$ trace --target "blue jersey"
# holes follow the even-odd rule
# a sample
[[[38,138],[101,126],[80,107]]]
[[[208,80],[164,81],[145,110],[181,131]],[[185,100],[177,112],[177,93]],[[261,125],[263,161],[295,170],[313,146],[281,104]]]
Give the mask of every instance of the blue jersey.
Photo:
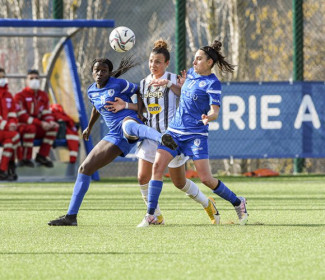
[[[204,125],[201,118],[202,114],[207,114],[210,110],[210,105],[214,105],[221,106],[221,84],[217,77],[213,73],[207,76],[202,76],[194,72],[192,67],[187,73],[187,77],[182,87],[179,107],[176,112],[175,116],[169,125],[169,130],[177,133],[186,135],[197,134],[208,135],[208,125]]]
[[[121,123],[124,118],[128,116],[137,119],[137,114],[134,110],[126,109],[120,111],[116,113],[107,110],[107,106],[110,105],[107,101],[115,101],[115,97],[118,97],[124,100],[125,102],[132,103],[131,97],[137,90],[138,86],[123,79],[118,79],[111,76],[105,87],[98,89],[95,82],[87,89],[88,97],[90,101],[103,118],[111,133],[118,132],[117,130],[120,130]]]

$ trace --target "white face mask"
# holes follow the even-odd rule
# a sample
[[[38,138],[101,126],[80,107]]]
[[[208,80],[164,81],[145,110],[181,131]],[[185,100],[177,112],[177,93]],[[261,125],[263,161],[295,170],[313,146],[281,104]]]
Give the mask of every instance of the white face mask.
[[[29,80],[29,87],[34,90],[38,90],[40,87],[40,83],[39,79],[31,79],[33,80]]]
[[[8,85],[8,79],[6,78],[0,78],[0,87],[4,87],[7,83]]]

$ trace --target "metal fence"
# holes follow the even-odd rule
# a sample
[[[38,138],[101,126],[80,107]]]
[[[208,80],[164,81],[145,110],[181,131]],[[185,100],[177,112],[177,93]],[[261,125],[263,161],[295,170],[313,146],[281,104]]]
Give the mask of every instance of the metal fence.
[[[292,0],[205,0],[201,1],[187,0],[186,32],[187,38],[187,67],[190,67],[196,49],[211,42],[215,37],[223,42],[223,51],[228,60],[237,66],[233,76],[221,76],[217,74],[223,82],[232,81],[290,81],[293,77],[293,45]],[[168,40],[172,57],[169,70],[175,72],[175,1],[169,0],[71,0],[62,2],[63,19],[114,19],[117,26],[127,26],[133,30],[136,35],[136,46],[130,51],[140,61],[140,65],[127,73],[122,77],[136,83],[149,73],[147,60],[154,41],[160,37]],[[304,0],[304,79],[310,81],[325,81],[325,48],[325,26],[324,22],[325,6],[320,0]],[[42,69],[42,56],[54,49],[56,40],[23,38],[2,37],[0,49],[0,67],[4,67],[8,73],[24,73],[31,67]],[[88,86],[92,81],[90,73],[90,63],[96,57],[109,57],[116,68],[122,55],[113,51],[109,46],[108,37],[111,30],[91,28],[82,30],[73,39],[77,64],[84,94]],[[59,1],[41,0],[0,0],[2,8],[0,14],[1,18],[43,19],[52,18]],[[108,176],[113,167],[115,175],[136,175],[136,161],[132,162],[118,162],[101,171],[102,176]],[[242,170],[253,168],[257,166],[274,166],[274,161],[267,160],[255,161],[238,162]],[[325,172],[317,160],[309,160],[305,170],[314,172]],[[14,94],[24,86],[23,79],[11,79],[9,87]],[[229,170],[229,162],[216,161],[212,167],[214,171]],[[102,133],[102,127],[99,122],[94,128],[93,133],[94,142],[98,142]],[[283,168],[283,160],[277,169],[286,172],[291,172],[290,168]],[[91,109],[88,101],[84,98],[89,115]]]

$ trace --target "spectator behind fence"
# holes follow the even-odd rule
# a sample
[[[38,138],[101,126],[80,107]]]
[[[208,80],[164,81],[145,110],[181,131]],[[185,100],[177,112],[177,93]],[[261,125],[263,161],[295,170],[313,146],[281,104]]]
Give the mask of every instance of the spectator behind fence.
[[[56,122],[58,122],[59,126],[59,129],[57,137],[59,139],[66,139],[68,148],[69,150],[69,162],[73,164],[76,162],[78,154],[79,144],[79,136],[77,127],[72,118],[64,112],[63,107],[59,104],[52,104],[50,107],[52,113],[54,117]]]
[[[39,71],[34,69],[27,72],[26,87],[15,95],[15,99],[17,107],[17,113],[20,123],[30,125],[29,131],[22,137],[23,145],[23,154],[24,160],[19,162],[19,166],[28,165],[26,166],[34,167],[31,161],[34,139],[43,139],[38,153],[35,159],[36,162],[47,167],[53,167],[53,162],[48,158],[51,148],[56,137],[59,126],[54,120],[54,117],[50,109],[48,94],[40,89]]]
[[[0,164],[0,180],[17,180],[18,176],[16,175],[15,168],[15,153],[17,150],[17,148],[20,144],[20,139],[19,134],[17,131],[17,125],[18,121],[15,109],[14,99],[8,89],[8,81],[6,77],[5,70],[2,68],[0,68],[0,142],[3,146],[3,149]]]

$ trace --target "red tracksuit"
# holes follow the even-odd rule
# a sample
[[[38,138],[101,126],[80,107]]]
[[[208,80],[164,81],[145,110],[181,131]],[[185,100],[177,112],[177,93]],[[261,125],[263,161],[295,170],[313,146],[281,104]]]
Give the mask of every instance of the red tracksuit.
[[[49,103],[49,99],[47,93],[43,91],[39,90],[35,91],[27,87],[20,92],[16,94],[14,98],[17,106],[17,113],[20,124],[21,123],[29,125],[29,129],[23,138],[24,158],[30,160],[32,156],[33,142],[35,138],[39,139],[43,139],[39,152],[41,156],[47,157],[49,154],[57,133],[58,128],[52,128],[46,131],[41,127],[41,122],[44,121],[49,122],[54,121],[54,117],[50,110]]]
[[[52,113],[56,121],[60,122],[65,122],[66,124],[66,136],[67,144],[69,151],[70,159],[70,163],[75,163],[77,158],[79,147],[79,135],[73,119],[66,114],[63,110],[62,106],[59,104],[54,104],[50,106]]]
[[[11,94],[8,90],[8,86],[6,84],[4,87],[0,87],[0,142],[3,146],[3,151],[1,159],[0,168],[3,171],[7,171],[8,167],[9,161],[15,159],[15,152],[20,145],[20,139],[19,134],[17,131],[17,127],[18,121],[15,109],[15,105],[14,100]]]

